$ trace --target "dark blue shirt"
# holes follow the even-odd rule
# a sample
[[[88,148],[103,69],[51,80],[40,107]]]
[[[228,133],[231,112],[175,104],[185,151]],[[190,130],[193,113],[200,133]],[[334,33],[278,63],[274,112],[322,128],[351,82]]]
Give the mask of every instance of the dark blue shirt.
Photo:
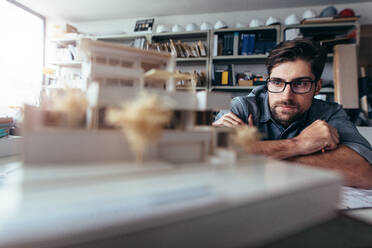
[[[304,129],[316,120],[323,120],[337,129],[340,137],[340,143],[349,147],[358,153],[372,164],[372,152],[371,147],[367,140],[359,133],[354,124],[350,121],[348,116],[340,104],[319,100],[314,98],[312,105],[308,111],[298,120],[292,123],[286,128],[277,122],[272,118],[268,103],[268,94],[265,86],[256,87],[248,96],[241,96],[233,98],[232,102],[232,106],[230,110],[247,124],[249,114],[252,114],[254,124],[264,136],[263,140],[275,140],[292,138],[298,135]],[[222,111],[216,116],[216,120],[220,118],[221,116],[230,111]]]

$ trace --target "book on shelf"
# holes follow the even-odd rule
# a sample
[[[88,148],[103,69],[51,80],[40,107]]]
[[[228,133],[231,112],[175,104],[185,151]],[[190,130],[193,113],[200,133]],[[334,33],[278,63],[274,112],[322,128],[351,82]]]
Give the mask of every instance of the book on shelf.
[[[213,85],[219,85],[228,86],[228,85],[232,86],[233,84],[233,65],[229,64],[230,65],[215,65],[213,66],[214,70],[213,77],[212,75],[213,80],[213,82],[212,80]]]
[[[248,45],[248,54],[250,55],[254,54],[256,39],[256,35],[254,34],[249,34]]]
[[[242,34],[241,37],[241,50],[240,54],[243,55],[247,55],[248,53],[248,49],[249,35],[247,34]]]
[[[221,85],[228,85],[229,81],[228,82],[229,76],[229,71],[222,71],[221,80]]]
[[[276,44],[276,40],[275,33],[273,32],[264,32],[264,31],[256,34],[256,39],[254,53],[257,54],[264,54],[269,53]]]
[[[256,36],[255,34],[242,34],[242,36],[241,55],[250,55],[254,54],[255,50]]]
[[[218,35],[218,41],[217,52],[218,56],[221,56],[223,51],[223,37],[222,35]]]
[[[234,39],[234,35],[233,33],[223,34],[223,42],[222,55],[229,56],[233,55],[233,49]]]

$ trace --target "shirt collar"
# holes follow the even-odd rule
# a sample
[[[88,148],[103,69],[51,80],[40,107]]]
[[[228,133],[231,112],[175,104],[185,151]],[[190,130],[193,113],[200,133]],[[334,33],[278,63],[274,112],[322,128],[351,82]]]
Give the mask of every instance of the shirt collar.
[[[259,121],[263,123],[268,122],[271,118],[271,113],[268,102],[268,95],[267,90],[264,94],[262,103],[263,105],[262,112],[260,116],[260,120]]]

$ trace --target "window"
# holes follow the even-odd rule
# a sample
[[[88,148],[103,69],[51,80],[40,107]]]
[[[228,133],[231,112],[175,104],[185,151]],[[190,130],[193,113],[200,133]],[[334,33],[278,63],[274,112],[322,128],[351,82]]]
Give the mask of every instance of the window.
[[[44,57],[44,42],[45,18],[20,5],[13,1],[0,1],[0,28],[1,32],[0,45],[0,115],[3,116],[7,115],[12,116],[15,108],[22,106],[24,102],[33,104],[37,103],[43,77],[42,72]]]

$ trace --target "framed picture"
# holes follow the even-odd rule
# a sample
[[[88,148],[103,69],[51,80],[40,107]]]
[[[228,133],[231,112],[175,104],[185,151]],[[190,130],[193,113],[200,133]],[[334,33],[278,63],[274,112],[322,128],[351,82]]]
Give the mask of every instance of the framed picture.
[[[153,26],[154,22],[154,19],[146,19],[144,20],[140,20],[136,21],[136,23],[135,27],[134,32],[147,31],[152,31]]]

